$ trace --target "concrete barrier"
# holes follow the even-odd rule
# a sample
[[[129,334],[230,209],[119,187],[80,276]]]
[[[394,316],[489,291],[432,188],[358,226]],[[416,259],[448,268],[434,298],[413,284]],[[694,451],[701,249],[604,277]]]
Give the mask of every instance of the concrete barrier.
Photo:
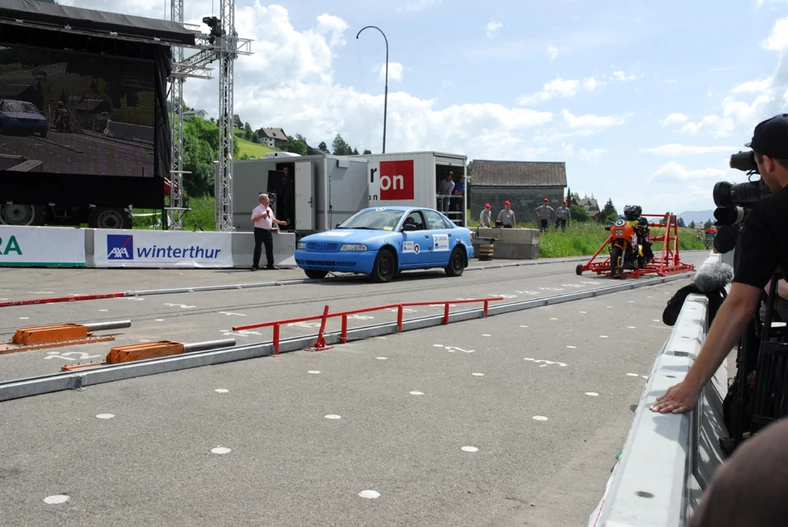
[[[494,245],[493,259],[538,259],[540,255],[540,235],[538,230],[534,229],[515,229],[493,228],[480,228],[476,230],[476,238],[494,240]],[[479,242],[474,243],[474,254],[479,255]]]
[[[727,369],[724,363],[704,390],[695,411],[688,414],[656,414],[648,409],[667,389],[683,379],[700,351],[708,329],[708,301],[705,296],[692,294],[687,296],[673,330],[656,360],[635,413],[634,421],[600,503],[589,518],[588,526],[640,526],[681,526],[687,521],[723,458],[718,439],[727,435],[722,416],[722,401],[727,391]],[[712,254],[703,265],[718,261],[721,256]]]
[[[273,239],[274,259],[274,265],[279,266],[296,267],[294,255],[296,242],[294,233],[278,231],[274,231],[272,235]],[[251,267],[253,261],[254,243],[254,234],[249,232],[232,232],[232,243],[233,263],[235,268]],[[261,265],[266,265],[264,247],[261,259]]]
[[[139,141],[153,144],[155,135],[154,132],[154,127],[123,123],[107,120],[104,133],[107,137],[131,141]]]

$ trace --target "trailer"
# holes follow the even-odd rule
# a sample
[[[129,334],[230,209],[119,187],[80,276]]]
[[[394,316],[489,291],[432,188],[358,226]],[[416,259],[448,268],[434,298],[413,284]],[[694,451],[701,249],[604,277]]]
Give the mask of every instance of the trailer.
[[[260,159],[235,161],[233,167],[232,195],[233,205],[233,225],[236,231],[253,231],[251,212],[259,203],[258,197],[260,193],[268,193],[271,201],[271,206],[277,219],[288,221],[288,225],[284,230],[292,230],[299,236],[331,229],[359,210],[369,206],[369,191],[366,178],[367,160],[344,156],[325,155],[297,156],[278,155]],[[217,226],[220,219],[217,215]]]
[[[435,208],[442,211],[457,225],[466,226],[467,190],[460,195],[443,196],[438,193],[439,184],[449,172],[453,172],[455,183],[465,176],[467,161],[467,157],[463,155],[427,151],[423,152],[381,154],[358,156],[368,160],[369,198],[370,206],[383,205],[405,205]]]

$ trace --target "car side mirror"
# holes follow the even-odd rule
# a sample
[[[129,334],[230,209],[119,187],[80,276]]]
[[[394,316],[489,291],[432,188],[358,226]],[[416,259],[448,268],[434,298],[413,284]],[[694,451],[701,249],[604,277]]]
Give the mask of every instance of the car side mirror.
[[[415,231],[417,230],[416,225],[412,224],[405,224],[404,226],[403,224],[402,231],[405,232]]]
[[[336,228],[340,228],[341,223],[337,223],[336,226]]]

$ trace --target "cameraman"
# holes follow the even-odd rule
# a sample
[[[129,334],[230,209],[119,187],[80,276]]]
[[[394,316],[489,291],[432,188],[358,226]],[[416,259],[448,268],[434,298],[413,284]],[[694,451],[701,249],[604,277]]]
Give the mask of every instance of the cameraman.
[[[747,234],[740,239],[740,259],[728,297],[719,310],[698,356],[683,381],[672,387],[651,406],[652,411],[662,413],[685,413],[694,409],[701,391],[736,343],[760,302],[761,293],[779,264],[785,273],[788,269],[788,235],[784,230],[788,223],[788,167],[788,114],[781,114],[756,125],[752,141],[747,146],[752,148],[757,166],[763,180],[771,191],[771,195],[755,203],[745,221],[744,228]]]

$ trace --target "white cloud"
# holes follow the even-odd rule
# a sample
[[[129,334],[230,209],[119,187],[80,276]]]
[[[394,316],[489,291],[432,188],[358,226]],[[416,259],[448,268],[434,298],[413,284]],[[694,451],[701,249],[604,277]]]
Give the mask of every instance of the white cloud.
[[[559,49],[556,47],[551,45],[547,47],[547,52],[549,57],[551,61],[556,59],[559,53]]]
[[[564,79],[559,76],[555,79],[545,84],[542,91],[526,96],[522,96],[517,99],[518,104],[523,105],[532,105],[541,102],[547,101],[554,98],[571,98],[581,91],[593,91],[598,85],[594,78],[588,78],[581,81],[579,80]]]
[[[491,19],[485,27],[486,34],[488,38],[495,38],[500,30],[504,24]]]
[[[395,62],[389,62],[389,80],[401,81],[403,76],[403,67],[401,63]],[[385,75],[386,71],[385,64],[380,66],[379,75],[379,80],[383,82],[385,79]]]
[[[762,92],[766,90],[770,87],[771,83],[771,78],[765,79],[746,82],[740,84],[735,87],[732,91],[734,93],[758,93]]]
[[[640,75],[632,74],[627,75],[624,71],[614,71],[612,75],[609,76],[610,79],[620,81],[626,82],[635,80],[641,78],[643,74]]]
[[[451,87],[453,84],[454,83],[450,80],[447,79],[443,80],[442,85],[443,88]]]
[[[399,12],[416,12],[421,11],[433,6],[440,4],[443,0],[409,0],[405,5],[398,7],[397,10]]]
[[[688,121],[688,117],[681,113],[670,113],[664,120],[660,121],[661,124],[666,125],[676,124],[680,124],[684,123]]]
[[[663,165],[645,179],[650,182],[658,179],[663,180],[666,178],[677,181],[690,181],[694,182],[701,181],[714,181],[725,176],[730,173],[730,169],[715,168],[707,167],[709,168],[689,169],[676,162],[672,161]]]
[[[696,135],[702,132],[707,133],[716,137],[720,137],[730,135],[736,126],[732,118],[726,117],[721,117],[713,114],[706,116],[698,122],[687,122],[680,130],[680,132],[692,135]]]
[[[693,155],[715,153],[732,153],[737,151],[738,147],[719,146],[696,146],[677,144],[667,144],[656,147],[648,148],[641,148],[639,152],[675,157],[686,155]]]
[[[595,149],[591,149],[581,148],[578,153],[578,156],[580,159],[588,162],[597,163],[603,155],[604,155],[610,152],[604,149],[599,148]]]
[[[594,133],[603,129],[607,128],[620,126],[624,124],[630,115],[618,116],[600,116],[593,114],[575,115],[565,109],[560,112],[564,122],[571,130],[586,130]]]
[[[348,28],[348,24],[343,20],[341,18],[324,13],[317,17],[317,24],[315,31],[323,36],[328,35],[330,38],[329,45],[333,47],[345,45],[344,33]]]

